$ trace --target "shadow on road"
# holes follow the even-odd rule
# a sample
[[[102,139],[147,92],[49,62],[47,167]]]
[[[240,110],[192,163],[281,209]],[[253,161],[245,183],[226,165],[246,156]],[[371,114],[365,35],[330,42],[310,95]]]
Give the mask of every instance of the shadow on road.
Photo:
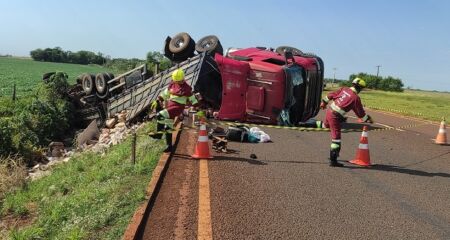
[[[366,124],[358,123],[343,123],[342,125],[342,129],[351,130],[362,130],[363,128]],[[381,127],[376,127],[372,125],[367,125],[369,129],[369,131],[372,130],[385,129]]]
[[[267,165],[267,163],[263,161],[260,161],[256,159],[248,159],[240,157],[222,156],[215,156],[213,160],[212,158],[211,161],[233,161],[242,162],[246,162],[250,164],[257,165]]]
[[[360,169],[373,170],[391,172],[406,174],[418,176],[431,177],[441,177],[450,178],[450,174],[448,173],[444,173],[438,172],[440,173],[435,173],[418,170],[410,169],[392,165],[379,164],[375,164],[374,166],[368,167],[348,166],[349,165],[344,166],[344,168],[353,169]]]

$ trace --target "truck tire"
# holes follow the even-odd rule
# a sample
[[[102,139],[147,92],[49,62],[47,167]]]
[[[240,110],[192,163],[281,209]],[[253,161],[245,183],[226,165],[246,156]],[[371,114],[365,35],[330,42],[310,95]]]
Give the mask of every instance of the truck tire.
[[[208,52],[207,53],[213,57],[215,53],[220,53],[218,54],[223,55],[223,48],[217,36],[213,35],[209,35],[200,39],[196,44],[195,48],[198,53]]]
[[[189,45],[192,45],[193,40],[192,39],[188,33],[182,32],[183,33],[179,33],[172,38],[169,44],[169,51],[175,54],[182,52],[190,47]],[[195,46],[195,41],[194,44]]]
[[[291,51],[293,54],[294,55],[300,56],[303,55],[303,52],[300,50],[296,48],[288,46],[280,46],[278,47],[277,47],[275,51],[279,54],[282,55],[284,55],[284,52],[287,51]]]
[[[302,57],[306,57],[317,58],[318,56],[316,54],[312,53],[302,53],[301,55]]]
[[[102,94],[103,94],[108,91],[107,86],[107,82],[109,79],[109,77],[107,73],[100,73],[96,75],[95,80],[95,84],[97,92],[97,93]]]
[[[114,74],[108,72],[105,74],[107,74],[109,79],[107,80],[111,80],[114,79]]]
[[[85,90],[86,95],[90,95],[94,93],[95,93],[95,84],[94,82],[95,76],[90,74],[84,74],[82,78],[82,85],[84,92]]]

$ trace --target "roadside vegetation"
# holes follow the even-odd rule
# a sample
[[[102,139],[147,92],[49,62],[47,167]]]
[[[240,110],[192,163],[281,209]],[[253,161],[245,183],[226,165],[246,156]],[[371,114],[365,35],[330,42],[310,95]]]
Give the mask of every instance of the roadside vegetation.
[[[93,73],[106,72],[111,70],[98,65],[85,65],[62,63],[42,62],[34,61],[28,58],[0,57],[0,102],[3,98],[11,99],[13,94],[13,87],[16,83],[17,95],[20,99],[26,97],[34,93],[36,88],[42,81],[42,77],[43,73],[61,71],[67,73],[69,77],[69,83],[72,84],[76,82],[76,77],[83,73]],[[0,106],[4,105],[1,101]]]
[[[130,163],[131,145],[131,138],[127,139],[121,144],[112,147],[103,155],[87,152],[74,156],[68,163],[55,166],[50,175],[32,182],[27,182],[17,190],[7,193],[5,198],[0,201],[0,220],[9,230],[3,229],[3,236],[12,239],[120,239],[124,232],[136,208],[145,200],[145,190],[163,147],[161,142],[155,141],[149,138],[146,133],[155,127],[148,123],[138,131],[136,164]]]
[[[443,93],[426,91],[406,90],[402,93],[379,91],[365,91],[360,95],[364,104],[369,108],[392,112],[424,119],[428,120],[441,121],[443,116],[448,120],[450,117],[450,93]]]
[[[66,51],[63,50],[59,47],[53,47],[55,48],[36,49],[31,51],[30,54],[31,58],[36,61],[52,62],[63,63],[86,64],[96,64],[100,65],[105,63],[107,59],[102,53],[94,53],[90,51],[81,50],[76,52]]]
[[[365,106],[373,109],[396,113],[407,116],[410,116],[427,120],[437,121],[441,121],[443,117],[450,120],[450,93],[414,90],[404,90],[404,92],[391,92],[367,89],[360,94],[362,101]],[[327,88],[324,94],[337,89],[337,87],[333,88]]]
[[[352,80],[358,77],[364,79],[367,85],[367,89],[379,90],[395,92],[403,92],[403,87],[404,85],[401,79],[397,78],[391,76],[385,77],[378,76],[365,73],[360,73],[356,74],[353,74],[349,76],[349,80],[340,82],[341,85],[346,86],[351,86]]]
[[[69,86],[66,73],[58,72],[49,79],[47,84],[41,83],[34,89],[33,94],[28,97],[14,101],[9,99],[1,101],[0,114],[0,156],[6,157],[10,155],[17,155],[25,160],[25,164],[31,166],[36,162],[40,162],[42,156],[42,152],[41,148],[46,146],[53,141],[63,141],[67,134],[72,128],[74,124],[73,107],[71,103],[65,99],[65,92]]]

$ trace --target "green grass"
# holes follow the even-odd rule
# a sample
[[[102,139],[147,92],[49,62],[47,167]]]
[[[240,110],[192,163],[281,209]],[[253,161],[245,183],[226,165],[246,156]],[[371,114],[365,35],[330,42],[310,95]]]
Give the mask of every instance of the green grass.
[[[403,92],[391,92],[372,90],[368,90],[360,93],[360,96],[364,105],[369,108],[381,110],[424,119],[428,120],[439,121],[444,117],[449,120],[450,116],[450,93],[434,92],[427,91],[407,90]]]
[[[144,201],[146,187],[162,150],[162,143],[150,139],[145,133],[155,127],[149,124],[138,132],[137,161],[135,165],[130,163],[130,152],[131,139],[129,138],[123,143],[110,148],[106,155],[102,156],[94,153],[84,153],[74,157],[67,163],[56,166],[53,170],[51,175],[29,183],[22,189],[9,194],[0,204],[1,216],[5,217],[28,218],[33,219],[32,224],[18,229],[13,229],[9,234],[10,239],[120,239],[137,207]]]
[[[28,95],[33,92],[38,83],[42,80],[42,75],[47,72],[60,71],[66,72],[69,76],[69,82],[74,83],[77,76],[83,73],[96,73],[110,71],[103,67],[96,65],[85,65],[61,63],[57,63],[33,61],[32,59],[22,58],[0,57],[0,97],[8,97],[12,96],[12,91],[14,83],[16,83],[17,93],[18,97]]]

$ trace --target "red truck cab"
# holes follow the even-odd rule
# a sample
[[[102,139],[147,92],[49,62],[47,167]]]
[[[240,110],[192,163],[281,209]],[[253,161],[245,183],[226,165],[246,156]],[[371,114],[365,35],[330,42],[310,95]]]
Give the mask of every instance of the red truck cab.
[[[312,55],[297,56],[290,54],[283,55],[265,48],[246,48],[227,53],[225,57],[218,54],[214,55],[221,73],[222,89],[222,95],[218,118],[222,120],[234,120],[268,124],[295,125],[300,121],[304,121],[316,115],[319,109],[321,94],[323,86],[323,62],[319,57]]]

